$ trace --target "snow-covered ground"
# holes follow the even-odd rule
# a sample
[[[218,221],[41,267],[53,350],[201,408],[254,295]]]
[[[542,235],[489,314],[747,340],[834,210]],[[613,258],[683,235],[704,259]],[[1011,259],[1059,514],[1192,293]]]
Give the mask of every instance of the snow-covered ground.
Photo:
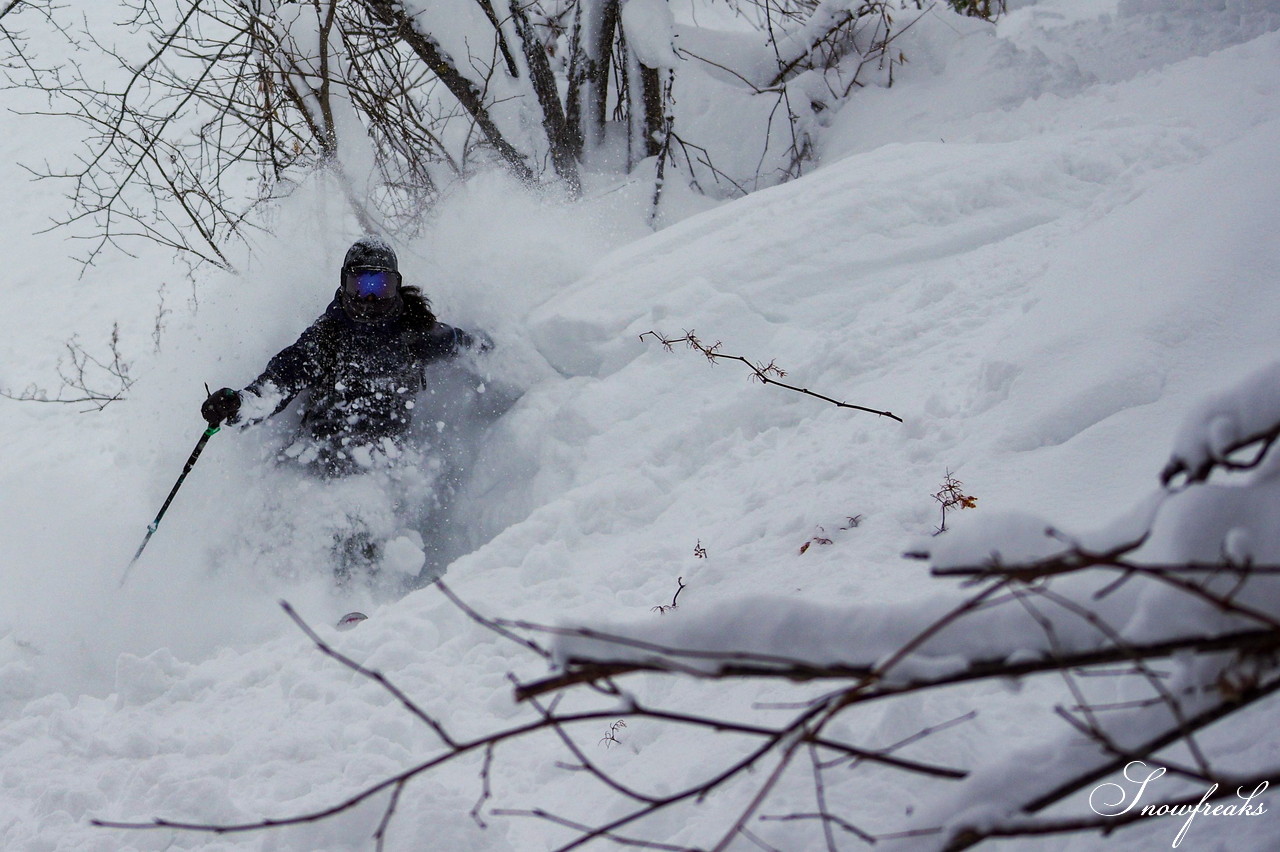
[[[1202,398],[1274,360],[1280,316],[1280,3],[1269,0],[1045,0],[1016,6],[995,31],[936,14],[911,30],[894,87],[860,91],[834,119],[816,172],[650,232],[640,191],[601,192],[575,206],[527,196],[503,178],[482,177],[444,201],[425,238],[401,250],[401,267],[449,323],[488,330],[499,346],[469,377],[441,377],[465,398],[432,416],[461,471],[457,495],[430,530],[429,553],[459,596],[485,614],[540,623],[687,621],[746,596],[899,608],[927,601],[941,583],[901,555],[938,523],[933,495],[950,469],[979,503],[953,520],[1027,509],[1074,530],[1103,526],[1152,491],[1184,417]],[[124,588],[118,579],[200,433],[203,384],[243,386],[326,305],[350,231],[338,200],[306,187],[281,207],[276,236],[258,241],[240,276],[187,273],[162,254],[105,257],[80,277],[64,232],[36,234],[63,201],[16,165],[71,155],[70,135],[49,118],[5,115],[0,172],[8,214],[0,235],[6,310],[0,312],[0,387],[56,386],[55,360],[69,335],[100,352],[115,322],[138,379],[128,398],[92,415],[70,406],[0,401],[0,554],[0,847],[13,850],[368,849],[386,798],[327,821],[271,832],[224,836],[96,829],[89,819],[234,822],[284,816],[333,803],[434,753],[439,741],[382,690],[319,654],[276,605],[282,597],[348,656],[377,669],[464,738],[536,716],[513,700],[509,672],[526,681],[547,674],[545,662],[472,622],[431,586],[394,600],[334,592],[326,580],[324,525],[348,495],[325,493],[264,463],[283,436],[272,428],[215,435]],[[997,737],[1011,752],[1058,732],[1053,685],[1034,685],[1017,695],[993,687],[868,707],[847,719],[843,733],[873,747],[978,709],[978,718],[930,742],[935,758],[981,771],[1001,764],[979,746]],[[530,817],[470,816],[482,792],[479,755],[407,787],[386,841],[388,850],[530,850],[551,848],[570,833]],[[553,737],[496,753],[492,804],[596,820],[613,801],[556,762],[572,759]],[[601,763],[645,788],[672,788],[694,777],[711,735],[636,721],[609,750],[594,746],[608,726],[583,738]],[[946,804],[945,791],[888,775],[834,791],[868,831],[891,832]],[[635,681],[656,702],[762,720],[780,712],[752,706],[796,698],[785,685]],[[800,386],[903,417],[903,424],[749,382],[746,370],[639,337],[650,330],[723,342],[725,352],[776,363]],[[645,827],[646,837],[689,846],[713,843],[742,804],[732,791]],[[1201,819],[1182,849],[1259,849],[1280,847],[1280,814],[1250,820]],[[1017,848],[1165,848],[1179,827],[1159,820],[1113,835],[1021,841]],[[1223,753],[1280,754],[1280,738],[1256,715],[1216,738]],[[819,848],[813,825],[773,822],[752,829],[783,850]],[[799,809],[813,791],[802,778],[780,789],[778,812]],[[325,626],[357,606],[373,617],[349,634]],[[679,609],[656,615],[677,589]]]

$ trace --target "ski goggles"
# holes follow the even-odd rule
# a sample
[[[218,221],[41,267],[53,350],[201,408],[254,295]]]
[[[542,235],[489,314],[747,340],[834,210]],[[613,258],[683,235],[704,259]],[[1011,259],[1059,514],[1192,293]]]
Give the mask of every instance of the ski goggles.
[[[357,268],[344,271],[343,278],[343,290],[346,295],[357,300],[381,300],[393,298],[401,283],[401,274],[395,271],[382,269]]]

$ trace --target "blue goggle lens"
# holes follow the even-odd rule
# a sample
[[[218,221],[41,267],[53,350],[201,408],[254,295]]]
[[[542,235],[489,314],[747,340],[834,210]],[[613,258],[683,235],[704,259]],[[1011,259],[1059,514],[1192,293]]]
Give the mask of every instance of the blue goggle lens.
[[[358,299],[387,299],[394,296],[399,284],[400,278],[399,274],[388,270],[365,270],[352,270],[347,274],[345,284],[346,293]]]

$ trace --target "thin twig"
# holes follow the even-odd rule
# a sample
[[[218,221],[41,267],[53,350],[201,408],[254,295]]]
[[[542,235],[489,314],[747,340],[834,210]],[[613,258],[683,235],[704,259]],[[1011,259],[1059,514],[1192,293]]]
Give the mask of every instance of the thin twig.
[[[779,379],[787,374],[772,361],[767,364],[754,362],[743,356],[727,354],[719,351],[720,342],[707,346],[691,331],[686,331],[684,336],[679,338],[668,338],[658,332],[652,330],[638,335],[642,340],[650,335],[669,351],[677,344],[685,344],[703,354],[708,360],[713,362],[721,360],[736,361],[746,365],[752,372],[755,379],[766,385],[774,385],[798,393],[816,398],[838,407],[861,411],[903,422],[901,418],[890,412],[844,402],[814,391],[784,382]]]

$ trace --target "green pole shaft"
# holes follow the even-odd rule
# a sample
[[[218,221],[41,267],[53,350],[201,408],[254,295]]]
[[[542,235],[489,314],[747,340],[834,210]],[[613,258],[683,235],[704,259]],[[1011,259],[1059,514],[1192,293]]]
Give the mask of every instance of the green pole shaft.
[[[126,569],[120,581],[120,586],[124,585],[130,571],[141,555],[174,499],[185,479],[197,461],[209,439],[220,430],[219,426],[210,425],[202,435],[188,459],[180,475],[172,488],[159,512],[152,523],[148,525],[147,532],[144,538]]]

